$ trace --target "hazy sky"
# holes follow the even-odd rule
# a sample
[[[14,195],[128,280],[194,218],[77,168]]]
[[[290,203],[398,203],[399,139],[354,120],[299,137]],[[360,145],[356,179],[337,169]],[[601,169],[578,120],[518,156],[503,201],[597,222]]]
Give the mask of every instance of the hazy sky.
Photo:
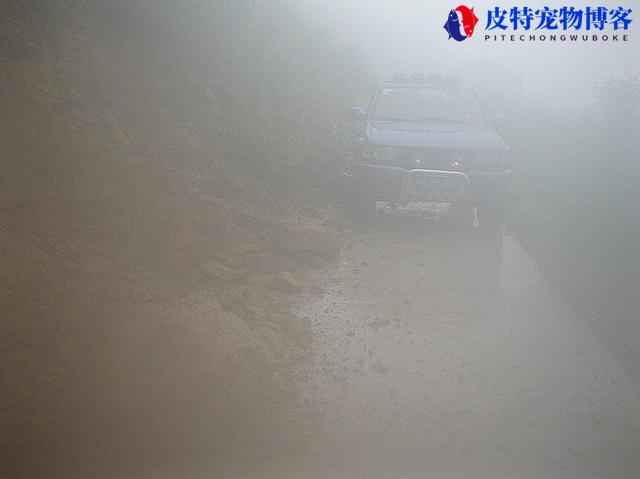
[[[460,3],[428,0],[301,0],[307,13],[338,36],[356,44],[365,54],[372,67],[388,76],[396,72],[441,72],[459,73],[468,63],[492,61],[522,75],[526,102],[565,105],[578,105],[585,101],[592,101],[593,84],[608,77],[623,77],[630,74],[640,75],[640,0],[616,0],[612,2],[591,3],[530,0],[526,2],[500,2],[481,0],[470,0],[464,4],[474,8],[480,20],[473,37],[461,43],[449,39],[443,27],[449,10]],[[635,10],[631,15],[634,20],[628,32],[629,42],[607,43],[513,42],[484,42],[487,11],[498,5],[506,9],[516,5],[522,6],[559,8],[563,6],[585,7],[589,5],[601,5],[611,8],[621,6]],[[550,33],[542,31],[526,33]]]

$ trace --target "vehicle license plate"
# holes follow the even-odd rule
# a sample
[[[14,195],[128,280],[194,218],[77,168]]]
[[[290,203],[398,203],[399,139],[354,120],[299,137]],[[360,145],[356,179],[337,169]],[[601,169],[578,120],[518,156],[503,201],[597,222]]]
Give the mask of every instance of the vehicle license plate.
[[[424,201],[449,202],[461,201],[465,199],[466,191],[466,182],[464,176],[460,175],[442,175],[427,173],[422,174],[414,174],[412,178],[413,188],[413,192],[416,198]]]

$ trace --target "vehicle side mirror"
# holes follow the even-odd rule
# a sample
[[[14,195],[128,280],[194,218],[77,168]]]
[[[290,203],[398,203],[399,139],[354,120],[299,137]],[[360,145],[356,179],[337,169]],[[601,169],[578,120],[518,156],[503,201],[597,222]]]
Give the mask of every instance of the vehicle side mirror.
[[[351,118],[354,120],[363,120],[366,116],[366,111],[364,108],[355,106],[351,108]]]

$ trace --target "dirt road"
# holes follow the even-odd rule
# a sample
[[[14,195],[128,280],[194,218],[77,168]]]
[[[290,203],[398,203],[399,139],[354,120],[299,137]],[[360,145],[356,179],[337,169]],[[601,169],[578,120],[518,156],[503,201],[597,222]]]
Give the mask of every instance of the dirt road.
[[[311,319],[315,333],[314,368],[309,375],[308,395],[320,398],[325,412],[307,454],[275,459],[274,469],[279,477],[320,478],[640,478],[640,392],[591,328],[557,296],[529,256],[511,235],[477,230],[463,234],[438,227],[404,226],[353,234],[338,263],[319,273],[316,279],[325,293],[302,302],[297,314]]]

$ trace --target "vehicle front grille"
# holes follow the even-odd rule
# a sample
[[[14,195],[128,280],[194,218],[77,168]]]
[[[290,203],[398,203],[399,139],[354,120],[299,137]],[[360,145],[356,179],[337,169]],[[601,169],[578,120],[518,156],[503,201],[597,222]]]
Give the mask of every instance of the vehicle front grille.
[[[414,169],[426,169],[444,171],[449,171],[453,170],[452,163],[457,161],[463,164],[464,157],[463,153],[452,150],[411,148],[399,147],[395,150],[394,158],[376,161],[376,165],[398,167],[409,170]]]
[[[397,152],[398,166],[408,169],[412,169],[451,170],[451,164],[462,156],[458,153],[451,150],[437,150],[425,149],[403,148],[398,148]]]
[[[420,169],[443,171],[458,171],[462,172],[475,171],[503,171],[505,166],[500,152],[481,151],[416,148],[396,147],[391,155],[387,155],[383,158],[369,159],[369,163],[381,166],[399,167],[407,170]]]

